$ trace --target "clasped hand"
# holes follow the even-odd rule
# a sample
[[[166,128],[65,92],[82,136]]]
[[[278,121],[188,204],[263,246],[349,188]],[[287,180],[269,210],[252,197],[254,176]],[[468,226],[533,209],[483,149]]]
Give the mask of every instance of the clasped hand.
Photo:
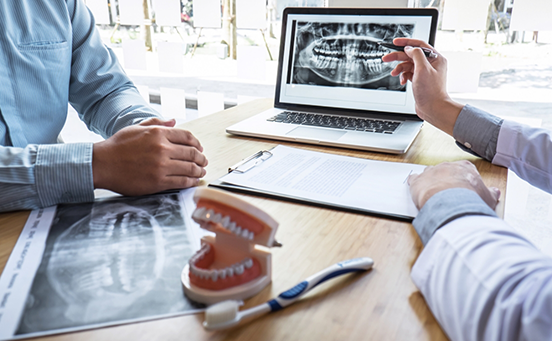
[[[200,143],[189,131],[174,128],[175,120],[163,121],[157,118],[151,118],[138,125],[123,128],[107,140],[94,144],[92,165],[93,171],[94,187],[108,189],[124,195],[140,195],[149,194],[165,190],[191,187],[197,185],[200,178],[206,174],[207,158],[202,154],[203,149]]]

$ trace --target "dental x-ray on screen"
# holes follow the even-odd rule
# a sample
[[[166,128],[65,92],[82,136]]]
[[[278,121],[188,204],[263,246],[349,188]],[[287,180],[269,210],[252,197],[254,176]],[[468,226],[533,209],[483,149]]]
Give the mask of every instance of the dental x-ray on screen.
[[[400,84],[398,77],[393,77],[389,74],[396,64],[382,62],[381,57],[390,51],[386,48],[381,46],[377,42],[392,42],[395,37],[411,37],[414,29],[414,24],[352,23],[305,22],[301,21],[296,23],[297,36],[295,40],[295,48],[292,83],[327,86],[351,87],[381,90],[406,91],[406,86]]]

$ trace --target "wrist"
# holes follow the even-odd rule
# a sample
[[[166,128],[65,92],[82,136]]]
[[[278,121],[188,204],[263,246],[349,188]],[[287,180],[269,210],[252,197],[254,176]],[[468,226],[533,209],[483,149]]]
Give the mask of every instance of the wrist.
[[[433,109],[434,114],[433,116],[437,118],[435,123],[430,122],[438,128],[448,134],[452,136],[455,124],[460,113],[464,105],[456,102],[447,96],[447,98],[437,103],[437,104]]]

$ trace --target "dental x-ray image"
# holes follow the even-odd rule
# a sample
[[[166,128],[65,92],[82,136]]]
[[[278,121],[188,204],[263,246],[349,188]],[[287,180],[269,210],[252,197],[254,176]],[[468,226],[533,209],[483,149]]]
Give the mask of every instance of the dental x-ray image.
[[[43,257],[34,279],[16,334],[82,329],[92,326],[106,325],[180,314],[197,308],[184,295],[180,280],[181,270],[193,253],[189,228],[185,223],[183,208],[177,193],[136,198],[121,198],[86,204],[59,205],[48,236]]]
[[[392,51],[377,44],[379,42],[392,42],[395,37],[411,37],[414,29],[414,24],[341,23],[301,22],[297,22],[292,75],[292,83],[325,86],[352,87],[367,89],[406,91],[406,87],[401,85],[399,79],[389,75],[397,63],[383,63],[380,57]]]

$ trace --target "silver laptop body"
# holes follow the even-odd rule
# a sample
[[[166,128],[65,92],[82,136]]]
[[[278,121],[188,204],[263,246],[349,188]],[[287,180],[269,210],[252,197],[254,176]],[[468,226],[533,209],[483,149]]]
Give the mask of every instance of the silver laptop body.
[[[399,154],[405,153],[421,129],[423,121],[416,116],[411,84],[401,86],[398,77],[391,77],[390,73],[397,63],[383,63],[380,57],[391,51],[377,44],[380,42],[390,42],[397,37],[412,37],[434,43],[438,12],[434,9],[355,9],[333,8],[285,8],[282,19],[282,32],[274,107],[229,127],[225,131],[232,134]]]

